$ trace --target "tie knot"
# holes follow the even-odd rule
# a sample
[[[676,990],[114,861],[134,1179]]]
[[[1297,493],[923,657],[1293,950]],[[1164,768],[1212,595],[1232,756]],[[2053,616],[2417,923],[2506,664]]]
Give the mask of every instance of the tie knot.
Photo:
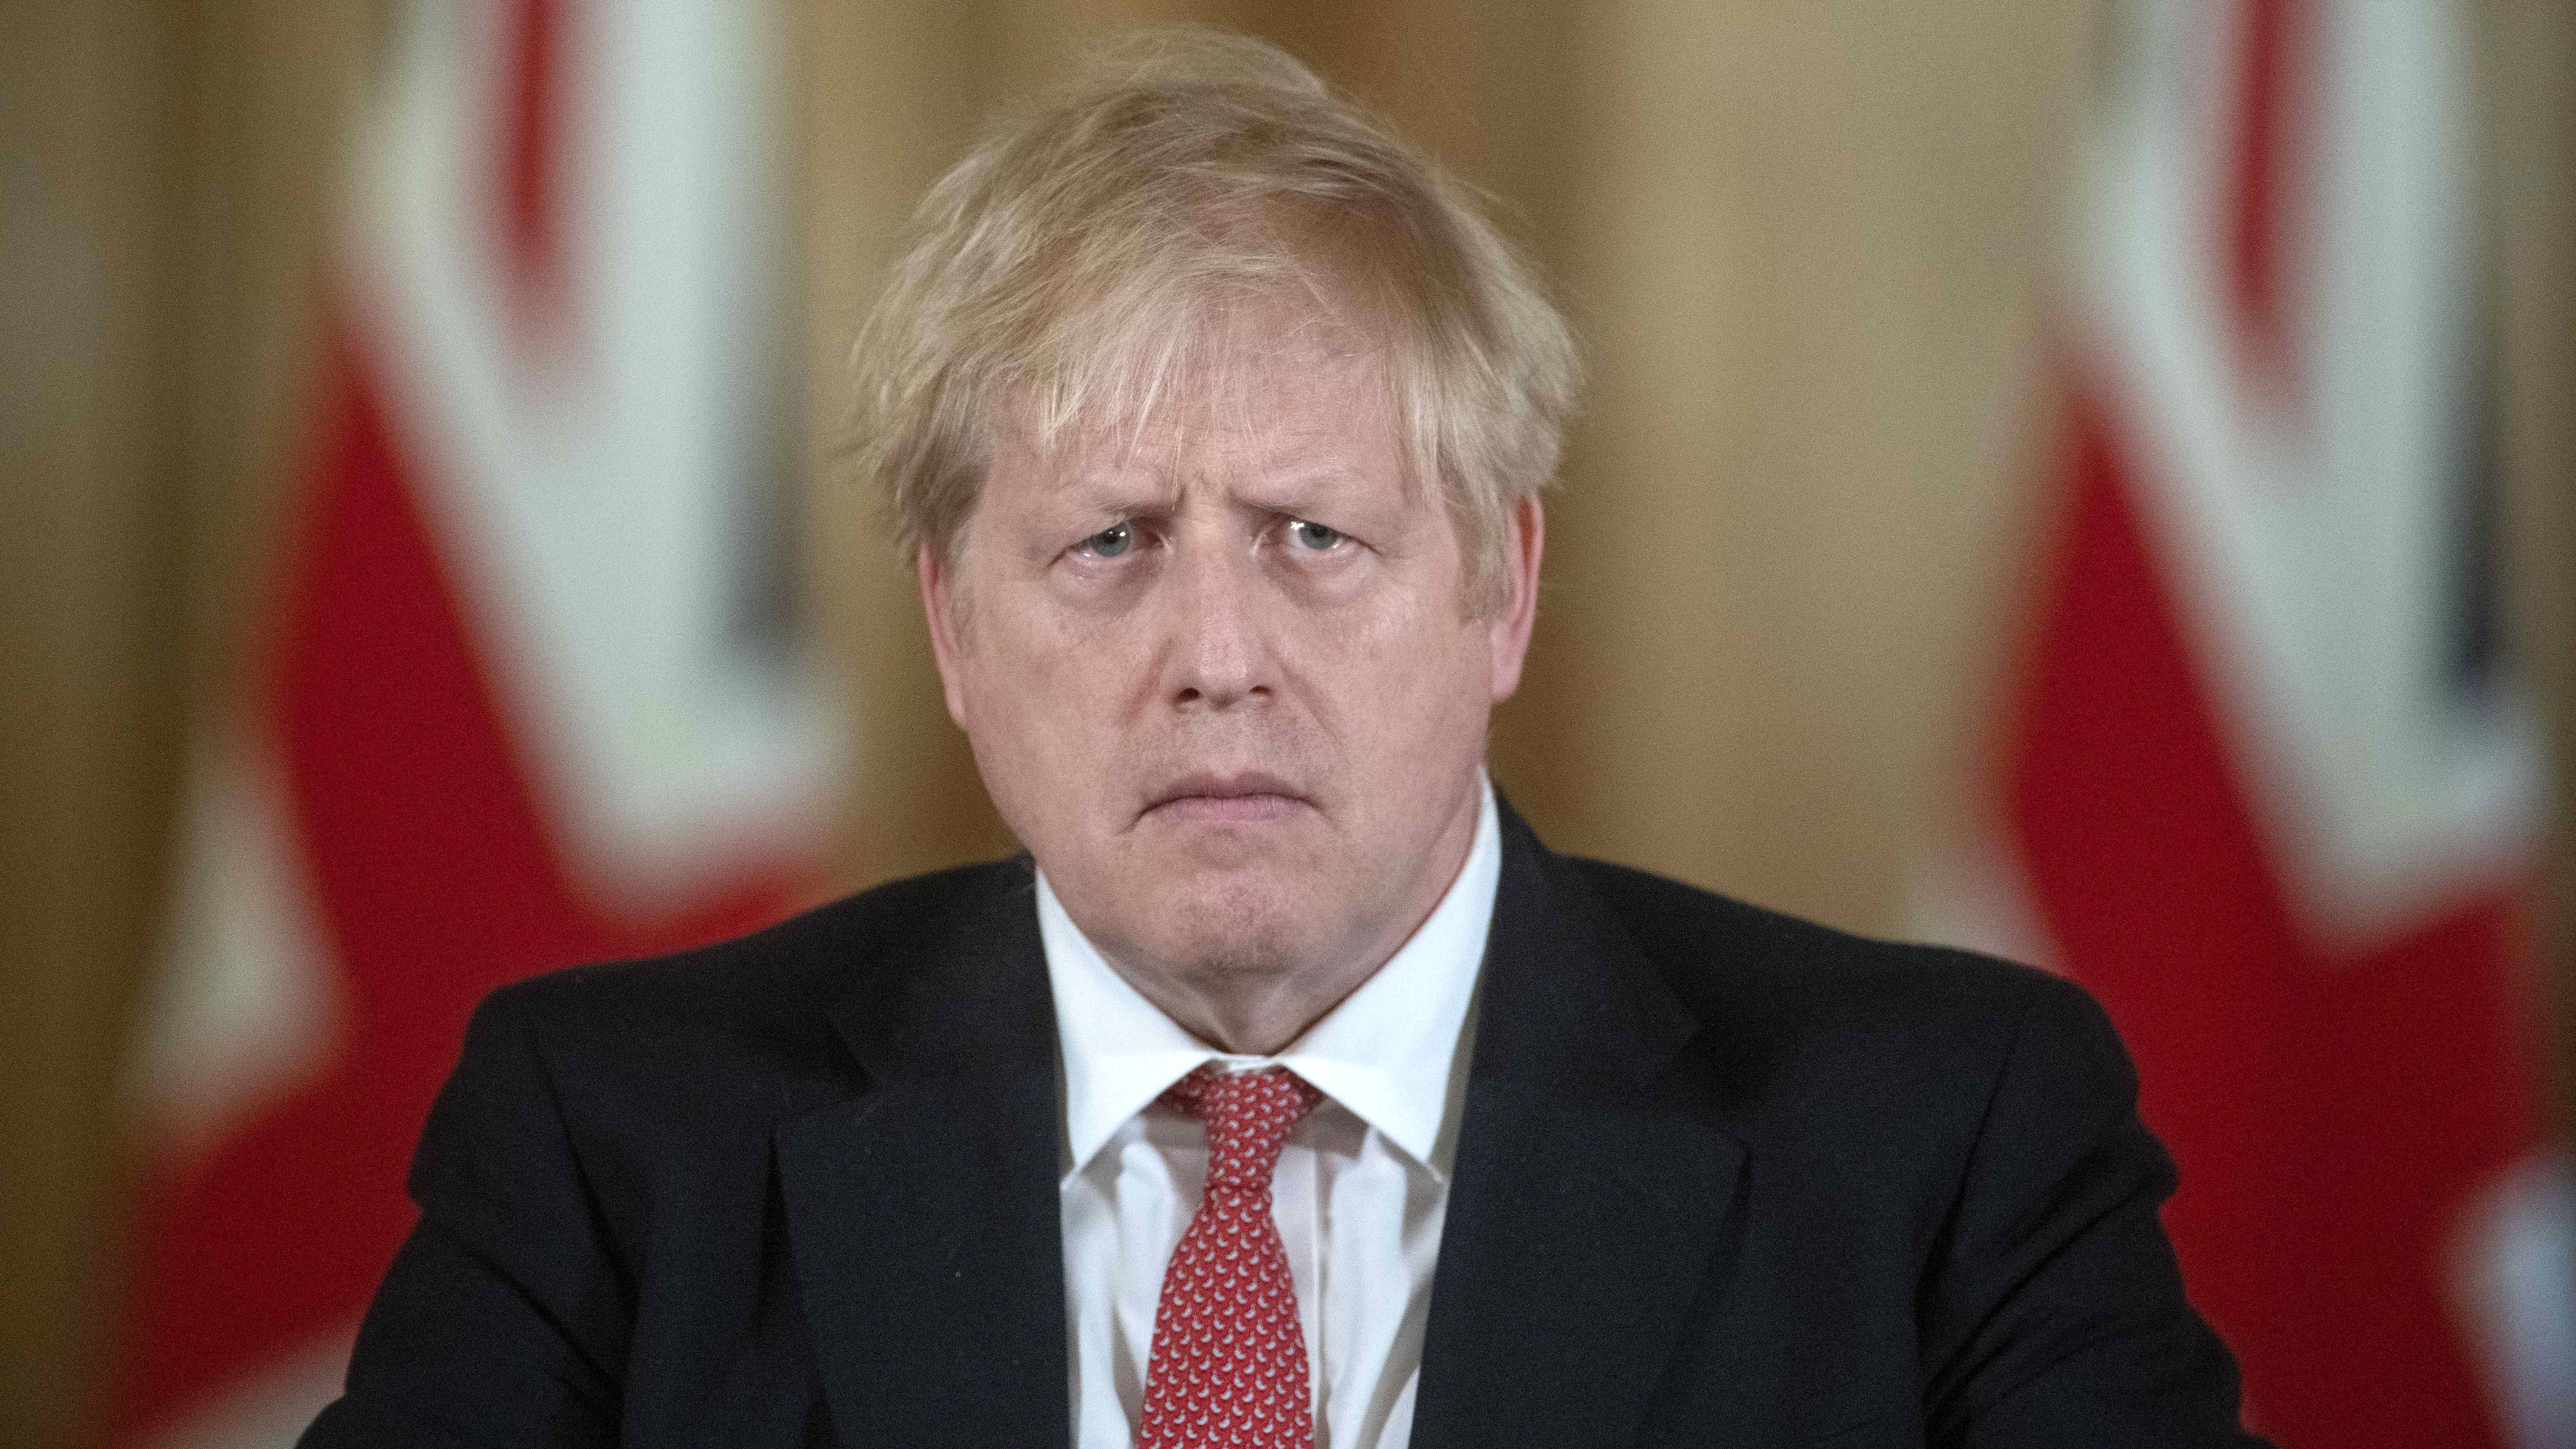
[[[1273,1067],[1254,1072],[1228,1072],[1221,1064],[1210,1061],[1192,1072],[1162,1094],[1166,1105],[1207,1123],[1209,1154],[1208,1186],[1212,1190],[1267,1192],[1279,1152],[1293,1128],[1324,1097],[1321,1092],[1285,1068]]]

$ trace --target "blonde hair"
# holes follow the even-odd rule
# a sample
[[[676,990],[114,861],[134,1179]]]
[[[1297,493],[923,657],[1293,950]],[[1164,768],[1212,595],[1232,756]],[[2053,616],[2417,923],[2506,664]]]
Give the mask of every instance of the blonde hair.
[[[1460,533],[1471,612],[1498,606],[1508,589],[1509,513],[1551,481],[1581,381],[1580,359],[1536,267],[1482,215],[1468,188],[1281,50],[1249,38],[1193,30],[1143,36],[1052,110],[999,123],[927,193],[911,221],[855,346],[857,448],[863,477],[881,489],[898,548],[951,554],[979,493],[1000,427],[1021,426],[1045,450],[1070,427],[1127,426],[1182,403],[1221,400],[1279,336],[1376,362],[1412,485],[1434,479]]]

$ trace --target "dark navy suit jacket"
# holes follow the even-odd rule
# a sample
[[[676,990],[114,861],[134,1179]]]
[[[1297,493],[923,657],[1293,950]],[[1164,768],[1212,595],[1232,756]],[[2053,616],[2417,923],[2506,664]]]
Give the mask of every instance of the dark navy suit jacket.
[[[2103,1013],[2078,987],[1970,954],[1864,941],[1631,870],[1553,855],[1505,810],[1504,861],[1418,1389],[1414,1446],[2240,1445],[2235,1365],[2188,1303],[2156,1212],[2175,1181],[2169,1159],[2135,1115],[2135,1077]],[[307,1433],[305,1445],[1068,1445],[1068,1332],[1059,1231],[1060,1071],[1026,860],[968,868],[876,888],[744,939],[660,960],[574,969],[506,987],[484,1003],[422,1139],[409,1184],[422,1212],[362,1328],[345,1395]]]

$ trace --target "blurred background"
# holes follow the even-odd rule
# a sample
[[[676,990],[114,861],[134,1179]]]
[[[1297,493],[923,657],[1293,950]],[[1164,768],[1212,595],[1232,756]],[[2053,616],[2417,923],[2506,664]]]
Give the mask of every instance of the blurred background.
[[[878,0],[205,0],[0,9],[0,631],[0,1444],[283,1444],[330,1390],[358,1311],[409,1220],[401,1164],[479,993],[528,970],[708,939],[849,888],[1009,850],[940,701],[909,575],[842,468],[843,356],[892,233],[989,112],[1043,95],[1098,37],[1143,24],[1212,23],[1274,38],[1476,181],[1561,280],[1599,374],[1550,512],[1546,591],[1526,684],[1496,720],[1495,776],[1554,847],[1626,861],[1856,930],[1978,944],[2066,969],[2101,994],[2140,1060],[2146,1111],[2182,1163],[2168,1218],[2194,1292],[2246,1360],[2251,1417],[2287,1445],[2576,1445],[2576,1282],[2566,1161],[2576,909],[2576,15],[2554,0],[1809,0],[1202,3]]]

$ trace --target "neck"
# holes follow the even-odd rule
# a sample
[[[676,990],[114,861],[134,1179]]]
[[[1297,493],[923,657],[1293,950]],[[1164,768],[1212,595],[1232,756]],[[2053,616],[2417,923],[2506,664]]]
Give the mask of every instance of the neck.
[[[1113,961],[1112,966],[1158,1008],[1199,1039],[1226,1052],[1239,1055],[1272,1056],[1284,1051],[1384,964],[1380,958],[1361,969],[1325,976],[1310,972],[1244,989],[1222,991],[1192,990],[1190,984],[1153,979]]]

